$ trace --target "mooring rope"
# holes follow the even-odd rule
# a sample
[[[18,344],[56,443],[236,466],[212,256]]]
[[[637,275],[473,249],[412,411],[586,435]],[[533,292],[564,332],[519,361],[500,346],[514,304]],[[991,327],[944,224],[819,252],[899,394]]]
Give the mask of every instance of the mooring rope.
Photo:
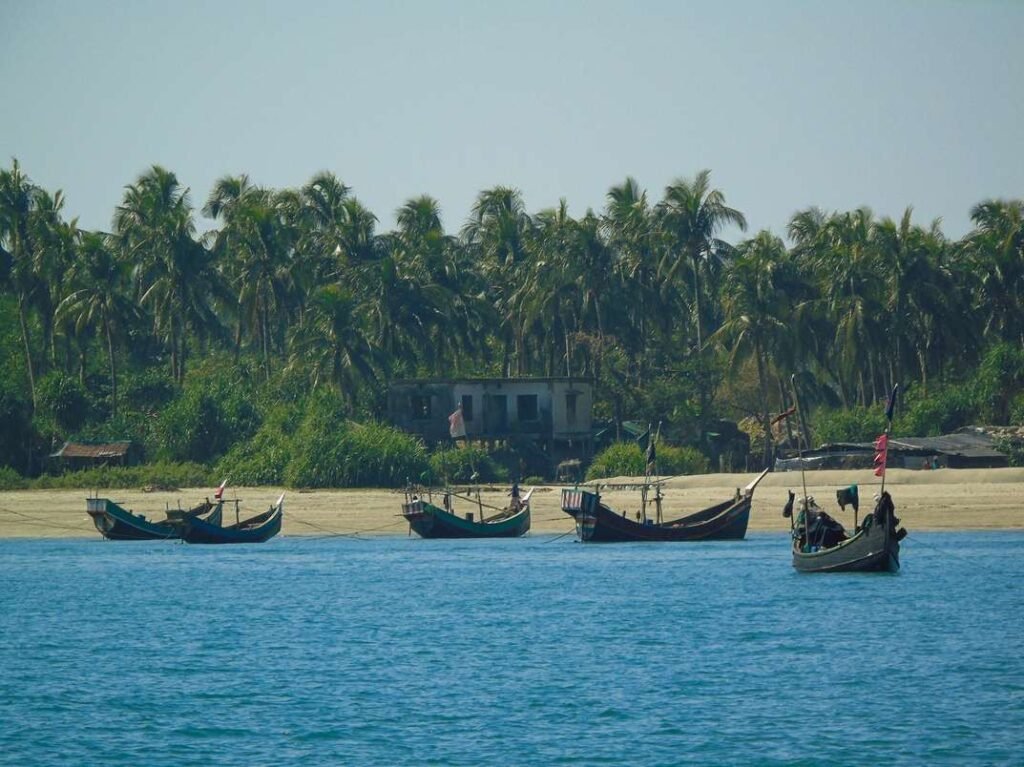
[[[51,527],[57,529],[69,530],[79,532],[87,524],[91,523],[91,520],[84,521],[74,526],[50,522],[42,518],[33,516],[7,508],[0,508],[0,512],[4,512],[10,514],[23,518],[38,526]]]

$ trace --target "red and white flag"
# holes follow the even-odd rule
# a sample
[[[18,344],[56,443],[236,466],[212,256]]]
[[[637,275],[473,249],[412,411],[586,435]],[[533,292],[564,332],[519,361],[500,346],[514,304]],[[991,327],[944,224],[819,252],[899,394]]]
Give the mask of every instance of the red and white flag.
[[[216,490],[214,494],[215,499],[219,500],[221,499],[226,485],[227,479],[225,479]]]
[[[449,424],[449,430],[451,438],[465,438],[467,435],[464,422],[461,404],[448,418]]]
[[[884,477],[887,460],[888,434],[882,434],[877,439],[874,446],[876,451],[874,462],[875,467],[874,472],[875,476]]]

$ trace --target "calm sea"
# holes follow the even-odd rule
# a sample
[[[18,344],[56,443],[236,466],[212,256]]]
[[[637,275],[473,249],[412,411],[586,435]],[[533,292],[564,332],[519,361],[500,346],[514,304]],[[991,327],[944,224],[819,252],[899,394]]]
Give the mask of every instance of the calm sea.
[[[499,541],[452,542],[399,537],[364,540],[283,538],[252,546],[204,547],[165,542],[0,540],[0,765],[595,765],[772,764],[829,765],[1024,764],[1024,533],[913,534],[904,543],[902,573],[893,575],[796,575],[791,569],[784,535],[756,535],[736,543],[588,545],[541,536]]]

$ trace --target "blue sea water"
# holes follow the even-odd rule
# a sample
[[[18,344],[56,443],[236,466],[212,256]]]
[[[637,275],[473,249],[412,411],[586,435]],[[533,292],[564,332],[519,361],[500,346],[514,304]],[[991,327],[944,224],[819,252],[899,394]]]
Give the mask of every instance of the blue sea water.
[[[588,545],[542,536],[490,541],[430,541],[413,538],[334,539],[280,538],[253,546],[205,547],[162,542],[5,540],[0,548],[0,765],[593,765],[774,764],[822,765],[1024,764],[1024,533],[915,533],[903,543],[903,571],[897,575],[798,575],[790,568],[786,537],[767,533],[733,543]]]

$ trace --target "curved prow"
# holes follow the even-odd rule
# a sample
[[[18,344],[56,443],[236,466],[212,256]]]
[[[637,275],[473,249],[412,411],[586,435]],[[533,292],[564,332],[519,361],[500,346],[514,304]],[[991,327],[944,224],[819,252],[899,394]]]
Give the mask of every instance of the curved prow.
[[[524,507],[529,505],[530,499],[535,488],[532,488],[524,494],[520,499],[520,506]]]
[[[742,489],[742,493],[743,497],[751,497],[760,481],[771,471],[771,467],[768,467],[758,476]]]

